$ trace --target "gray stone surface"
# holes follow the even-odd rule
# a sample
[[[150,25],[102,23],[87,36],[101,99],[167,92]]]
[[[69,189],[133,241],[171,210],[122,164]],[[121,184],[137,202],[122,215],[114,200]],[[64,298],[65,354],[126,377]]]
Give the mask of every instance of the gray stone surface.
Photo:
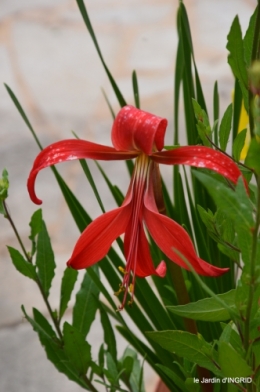
[[[8,168],[11,183],[8,204],[10,210],[25,243],[29,234],[28,223],[32,212],[37,208],[29,199],[26,188],[27,176],[38,149],[2,84],[7,83],[13,90],[22,104],[43,145],[65,138],[70,138],[72,129],[82,138],[105,144],[110,144],[111,117],[101,91],[103,87],[116,112],[119,107],[74,0],[0,0],[0,172],[4,167]],[[133,103],[131,75],[133,69],[137,70],[142,108],[168,118],[169,124],[167,144],[171,142],[173,93],[173,73],[177,41],[176,22],[177,0],[87,0],[87,6],[104,57],[127,101]],[[33,392],[80,391],[78,387],[57,372],[47,360],[35,334],[23,319],[20,305],[24,304],[29,312],[34,305],[46,313],[45,307],[34,283],[20,276],[11,264],[5,245],[18,246],[8,222],[0,217],[0,259],[1,263],[0,302],[0,390],[8,392]],[[205,0],[186,0],[186,5],[190,20],[196,60],[211,114],[213,84],[218,79],[222,112],[230,101],[233,79],[226,61],[226,37],[235,14],[239,14],[243,31],[245,31],[249,17],[256,4],[256,0],[220,0],[216,2]],[[37,193],[43,200],[43,213],[50,232],[56,257],[58,273],[52,289],[51,300],[54,308],[58,304],[59,280],[73,246],[78,236],[78,232],[69,214],[50,170],[40,173],[37,183]],[[101,212],[90,188],[84,180],[80,166],[77,162],[70,162],[59,167],[66,180],[94,219]],[[128,182],[124,167],[112,162],[106,164],[106,169],[113,182],[126,190]],[[94,164],[90,163],[106,208],[114,207],[114,202],[107,192],[106,186]],[[98,319],[90,335],[94,347],[98,347],[103,338]],[[145,377],[148,392],[152,391],[156,378],[150,370],[146,369]],[[120,350],[127,344],[119,339]]]

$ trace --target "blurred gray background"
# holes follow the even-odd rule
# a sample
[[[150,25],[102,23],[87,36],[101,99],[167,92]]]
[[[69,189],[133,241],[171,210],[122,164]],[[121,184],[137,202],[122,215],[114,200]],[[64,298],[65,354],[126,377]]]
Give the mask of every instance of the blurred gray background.
[[[38,208],[29,199],[26,187],[27,178],[38,148],[2,84],[7,83],[14,91],[24,108],[43,145],[71,137],[71,131],[75,131],[79,137],[100,143],[110,145],[111,116],[102,93],[103,88],[116,111],[120,108],[83,22],[75,0],[0,0],[0,172],[5,166],[9,172],[10,186],[8,205],[19,232],[26,244],[29,233],[28,224],[32,213]],[[133,104],[131,74],[134,68],[138,76],[142,108],[169,119],[167,138],[169,144],[172,139],[173,75],[177,42],[176,22],[177,0],[87,0],[86,5],[104,57],[127,102]],[[20,307],[23,303],[30,315],[33,305],[48,314],[35,284],[18,273],[11,263],[5,245],[19,247],[8,222],[0,215],[0,390],[8,392],[55,392],[59,390],[75,392],[81,389],[55,370],[48,361],[35,333],[23,318]],[[209,110],[212,115],[212,99],[214,82],[218,79],[221,102],[221,115],[230,101],[233,84],[233,78],[226,60],[226,37],[233,19],[237,13],[244,33],[248,24],[249,18],[256,4],[256,0],[221,0],[217,1],[199,0],[185,0],[190,22],[197,64]],[[70,215],[49,168],[39,175],[36,188],[38,196],[43,199],[43,214],[52,238],[58,271],[51,293],[51,301],[54,309],[58,304],[59,280],[79,233]],[[77,161],[59,165],[61,173],[93,218],[101,213],[91,189],[83,179],[82,170]],[[108,162],[105,167],[112,181],[126,191],[128,183],[124,165]],[[90,163],[93,173],[106,208],[111,209],[115,205],[94,164]],[[98,318],[89,336],[95,348],[102,342],[102,333]],[[152,391],[157,379],[150,369],[146,367],[145,376],[147,391]],[[125,341],[119,340],[121,353],[126,346]]]

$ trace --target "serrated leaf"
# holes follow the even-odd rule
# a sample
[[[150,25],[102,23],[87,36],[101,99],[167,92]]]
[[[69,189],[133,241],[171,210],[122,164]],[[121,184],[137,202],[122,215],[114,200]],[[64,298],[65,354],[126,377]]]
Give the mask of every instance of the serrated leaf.
[[[147,332],[147,336],[158,343],[166,350],[176,354],[179,356],[199,365],[214,372],[215,374],[219,374],[219,371],[216,365],[217,353],[210,344],[206,342],[202,339],[195,335],[187,332],[181,331],[164,331],[160,332]]]
[[[57,369],[59,371],[67,376],[71,380],[79,384],[83,388],[89,390],[83,378],[78,375],[68,357],[65,353],[61,343],[58,339],[56,335],[51,326],[45,317],[36,309],[33,309],[34,319],[30,318],[25,311],[24,307],[22,307],[23,312],[27,320],[29,321],[33,328],[38,334],[40,341],[44,348],[48,359],[50,360]]]
[[[222,321],[230,319],[230,315],[226,307],[222,306],[214,297],[210,298],[207,298],[194,302],[185,305],[173,306],[168,306],[167,309],[177,315],[197,320],[214,322],[218,321]],[[235,307],[235,290],[232,290],[226,293],[217,295],[217,297],[226,303],[227,307],[231,307],[234,311]]]
[[[245,144],[247,129],[243,129],[242,131],[238,133],[233,143],[232,148],[232,154],[235,160],[238,161],[240,160],[241,153]]]
[[[224,114],[220,124],[219,133],[219,140],[220,146],[223,151],[226,151],[226,149],[230,134],[231,130],[232,118],[233,108],[231,103],[227,108]]]
[[[67,356],[75,369],[78,372],[79,376],[84,375],[87,371],[90,365],[91,361],[91,347],[82,334],[74,327],[65,321],[63,329],[64,347],[64,351]]]
[[[42,221],[42,226],[41,230],[38,235],[37,244],[36,260],[37,272],[40,281],[44,292],[47,298],[49,296],[49,292],[53,278],[55,274],[54,271],[56,266],[54,258],[54,254],[52,248],[50,238],[48,234],[46,226],[44,221]]]
[[[218,351],[219,355],[218,358],[219,364],[223,373],[226,377],[247,377],[253,374],[253,370],[249,367],[247,363],[231,345],[223,341],[219,343]]]
[[[35,266],[27,261],[22,255],[19,251],[11,247],[7,247],[14,266],[20,273],[29,278],[35,281],[37,280],[37,275],[35,270]]]
[[[247,78],[247,73],[244,58],[244,48],[241,29],[239,21],[238,16],[236,16],[231,26],[230,32],[227,37],[228,41],[227,46],[226,46],[230,53],[228,57],[228,62],[236,78],[238,79],[243,96],[245,107],[248,112],[248,96],[247,83],[248,85]]]
[[[59,314],[59,318],[60,320],[63,316],[67,308],[68,304],[69,301],[78,276],[78,271],[72,268],[66,268],[64,272],[61,285],[60,300]]]
[[[93,321],[94,321],[96,312],[98,307],[97,305],[96,298],[98,297],[99,291],[94,283],[90,277],[87,270],[82,281],[81,287],[76,296],[76,301],[73,310],[73,326],[76,327],[85,337],[89,331]]]

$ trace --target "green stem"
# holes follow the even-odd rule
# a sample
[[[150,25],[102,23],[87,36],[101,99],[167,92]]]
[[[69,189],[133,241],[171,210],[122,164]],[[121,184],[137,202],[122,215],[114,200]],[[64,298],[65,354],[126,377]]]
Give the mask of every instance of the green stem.
[[[84,379],[84,381],[88,387],[90,391],[94,392],[98,392],[98,391],[93,385],[86,375],[85,375],[83,379]]]
[[[24,255],[27,261],[32,264],[32,260],[30,256],[28,254],[23,243],[11,216],[6,205],[5,201],[3,201],[3,205],[5,210],[5,216],[8,220],[11,226],[20,245]],[[51,308],[49,301],[45,294],[41,283],[38,277],[37,278],[36,282],[39,288],[50,315],[55,327],[59,337],[62,341],[63,337],[63,336],[59,326],[58,320],[54,317],[54,313]]]
[[[257,247],[258,243],[258,235],[260,224],[260,175],[257,175],[256,179],[257,183],[257,203],[256,218],[256,222],[255,227],[253,231],[252,246],[251,258],[250,263],[250,280],[249,293],[246,313],[245,326],[244,346],[247,354],[250,346],[250,323],[253,300],[254,295],[255,291],[256,281],[255,271],[256,267]]]

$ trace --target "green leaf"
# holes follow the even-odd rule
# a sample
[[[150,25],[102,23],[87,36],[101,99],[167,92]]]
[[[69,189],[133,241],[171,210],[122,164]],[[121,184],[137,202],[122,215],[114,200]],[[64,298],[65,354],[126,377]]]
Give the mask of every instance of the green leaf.
[[[76,0],[80,11],[86,26],[91,37],[99,57],[101,61],[107,75],[114,91],[120,105],[122,107],[126,105],[126,102],[121,93],[114,79],[105,62],[100,49],[90,20],[83,0]]]
[[[64,351],[61,343],[58,339],[56,335],[51,326],[45,317],[36,309],[33,309],[34,319],[30,318],[26,313],[24,307],[22,307],[23,312],[26,318],[30,323],[38,334],[40,341],[44,348],[46,352],[47,357],[59,371],[65,374],[71,380],[79,384],[83,388],[88,390],[84,380],[78,375],[68,357]]]
[[[77,372],[81,376],[85,375],[90,365],[91,361],[91,347],[82,334],[74,327],[69,324],[70,323],[65,322],[63,327],[64,341],[64,351],[70,361]]]
[[[195,115],[197,121],[197,125],[196,125],[199,135],[205,146],[211,146],[211,142],[207,139],[210,138],[211,134],[211,128],[209,122],[208,117],[206,113],[195,99],[192,99],[192,102]]]
[[[136,71],[133,71],[132,76],[132,81],[134,96],[135,104],[136,108],[139,108],[140,110],[140,100],[138,84],[137,76]]]
[[[257,7],[254,12],[250,19],[249,25],[244,38],[244,50],[246,66],[248,67],[251,65],[252,57],[253,42],[254,36],[255,27],[257,11]]]
[[[35,211],[31,218],[31,220],[29,224],[31,228],[31,233],[29,237],[29,238],[32,242],[31,256],[33,256],[35,254],[36,248],[36,238],[39,233],[42,229],[42,210],[40,209]]]
[[[168,351],[175,353],[179,356],[186,359],[214,372],[215,374],[219,374],[219,370],[215,364],[216,363],[217,353],[210,344],[205,341],[200,337],[190,333],[182,331],[163,331],[161,332],[148,332],[146,333],[148,337],[155,341]]]
[[[107,377],[111,384],[113,384],[117,383],[118,379],[118,370],[115,362],[110,352],[106,352],[105,355],[106,357],[107,371],[105,371],[105,373]]]
[[[247,129],[244,129],[240,132],[239,132],[235,138],[235,139],[232,146],[232,154],[235,160],[238,161],[240,160],[240,156],[243,148],[245,144]]]
[[[35,270],[35,266],[27,261],[22,255],[19,251],[11,247],[7,247],[14,266],[20,273],[29,278],[35,281],[37,280],[37,275]]]
[[[51,244],[49,235],[48,234],[46,226],[44,221],[42,221],[42,227],[39,233],[37,241],[37,248],[36,259],[37,273],[42,286],[44,292],[47,297],[49,296],[49,291],[51,286],[52,280],[55,274],[54,271],[56,266],[55,264],[54,255]]]
[[[232,104],[230,104],[227,108],[224,114],[220,124],[219,133],[219,140],[220,146],[223,151],[226,151],[226,149],[230,134],[231,130],[232,119],[232,115],[233,111]]]
[[[80,162],[80,163],[87,178],[91,186],[97,201],[103,213],[105,213],[105,209],[102,202],[101,198],[98,191],[94,180],[86,160],[81,159]]]
[[[258,174],[260,174],[260,162],[259,158],[260,154],[260,144],[255,138],[251,140],[248,152],[246,157],[245,164],[251,168]]]
[[[219,301],[214,297],[210,298],[206,298],[198,301],[184,305],[174,306],[168,306],[167,309],[172,312],[182,317],[190,318],[196,320],[208,321],[213,322],[218,321],[222,321],[230,319],[230,315],[227,309],[228,306],[235,310],[235,290],[232,290],[226,293],[217,295],[215,296],[219,298],[226,303],[227,306],[223,307]]]
[[[39,234],[42,229],[42,209],[37,209],[33,214],[31,218],[30,224],[29,224],[31,228],[31,233],[29,237],[29,239],[34,240],[38,234]]]
[[[201,172],[193,170],[193,175],[200,180],[206,188],[219,208],[223,211],[235,222],[246,227],[250,230],[254,224],[252,212],[252,206],[250,200],[247,195],[245,189],[242,179],[240,178],[235,192],[230,189],[220,182],[211,176]]]
[[[231,345],[223,341],[219,343],[218,354],[219,352],[219,357],[218,355],[219,364],[223,373],[227,377],[247,377],[253,374],[253,370],[249,367],[247,363]]]
[[[4,169],[2,173],[2,178],[0,178],[0,201],[1,201],[5,200],[8,196],[8,190],[9,186],[8,173],[6,169]]]
[[[239,335],[238,331],[234,322],[232,321],[225,326],[225,327],[219,339],[219,342],[225,342],[230,344],[239,354],[243,356],[245,352],[241,343],[241,339]]]
[[[244,59],[244,48],[241,29],[239,21],[238,16],[236,16],[231,26],[230,32],[227,37],[228,41],[227,46],[226,46],[230,53],[228,57],[228,62],[236,78],[238,79],[243,96],[245,108],[248,112],[248,89],[247,91],[248,80],[245,62]]]
[[[163,365],[158,364],[157,366],[173,381],[182,392],[188,392],[190,391],[186,388],[185,383],[173,370]]]
[[[117,359],[117,348],[116,341],[112,325],[111,324],[108,316],[104,308],[100,302],[99,308],[100,310],[101,323],[103,328],[104,336],[104,341],[107,345],[107,349],[115,362]]]
[[[89,331],[93,321],[94,321],[97,308],[96,298],[98,297],[99,291],[94,283],[90,277],[87,270],[82,281],[81,287],[76,296],[76,301],[73,310],[73,326],[76,328],[85,336],[87,335]]]
[[[60,299],[59,316],[59,320],[62,318],[66,310],[75,284],[78,276],[78,271],[72,268],[66,268],[64,272],[61,284]]]

